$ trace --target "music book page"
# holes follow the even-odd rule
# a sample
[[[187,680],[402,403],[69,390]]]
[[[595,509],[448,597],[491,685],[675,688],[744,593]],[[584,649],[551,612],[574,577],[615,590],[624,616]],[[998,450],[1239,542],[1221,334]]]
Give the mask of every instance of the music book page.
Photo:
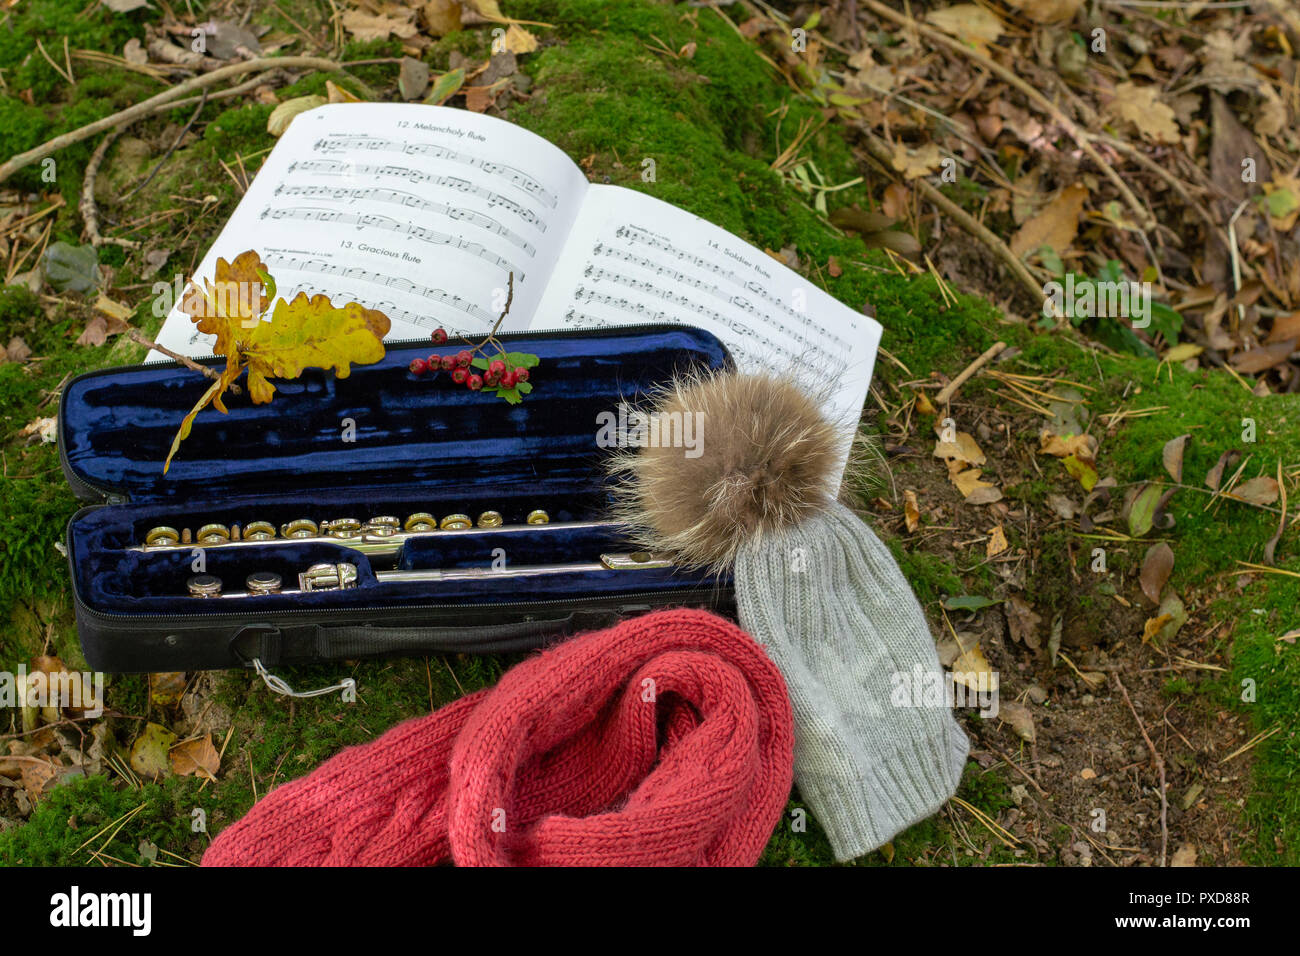
[[[486,334],[501,311],[510,272],[514,274],[513,328],[524,328],[533,314],[587,189],[586,177],[562,150],[519,126],[464,110],[400,104],[337,104],[298,114],[273,150],[223,230],[196,270],[197,277],[213,278],[218,256],[230,260],[245,250],[256,248],[277,283],[277,295],[289,300],[300,291],[326,294],[337,304],[352,300],[385,313],[393,321],[389,339],[425,338],[438,326],[470,336]],[[173,307],[156,341],[184,355],[211,355],[212,337],[196,332],[188,315]]]
[[[426,338],[437,326],[473,339],[487,333],[502,309],[509,275],[514,274],[514,300],[502,331],[671,323],[699,325],[725,342],[741,369],[790,371],[827,396],[827,411],[840,421],[855,423],[867,393],[882,329],[878,323],[842,304],[773,258],[699,217],[631,189],[589,184],[581,169],[558,147],[510,122],[458,109],[417,104],[366,104],[327,105],[298,115],[272,151],[195,274],[211,280],[218,256],[230,260],[249,248],[258,251],[286,300],[302,291],[383,311],[392,321],[389,340]],[[211,355],[211,337],[197,334],[188,315],[173,306],[158,336],[158,343],[186,355]]]
[[[826,396],[834,419],[856,424],[870,381],[882,328],[871,318],[854,312],[770,256],[707,221],[647,195],[620,187],[592,185],[566,243],[566,251],[552,275],[533,326],[584,328],[642,323],[681,323],[706,328],[726,344],[741,369],[786,371],[807,378],[807,386],[816,393],[827,382],[835,389]]]

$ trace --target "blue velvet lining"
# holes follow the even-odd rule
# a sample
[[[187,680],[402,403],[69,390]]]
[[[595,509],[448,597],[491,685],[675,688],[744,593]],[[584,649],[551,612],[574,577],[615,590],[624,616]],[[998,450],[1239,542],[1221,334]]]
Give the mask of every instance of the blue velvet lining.
[[[647,329],[505,337],[508,349],[539,354],[534,390],[519,407],[455,386],[446,376],[415,378],[405,369],[411,358],[439,350],[431,346],[391,348],[382,363],[355,368],[347,379],[309,372],[296,382],[285,382],[271,405],[253,406],[246,395],[228,398],[229,415],[205,409],[164,477],[160,469],[179,421],[208,384],[191,371],[170,366],[140,366],[84,376],[67,386],[61,407],[60,436],[69,471],[87,485],[128,498],[128,503],[93,509],[78,516],[68,532],[75,586],[81,601],[96,611],[129,614],[234,611],[235,601],[206,601],[185,597],[185,580],[193,573],[191,552],[139,553],[127,550],[157,524],[196,529],[207,522],[239,523],[388,515],[502,512],[508,523],[520,523],[531,509],[544,508],[555,522],[600,519],[607,500],[598,463],[606,452],[596,446],[597,417],[692,364],[718,368],[729,361],[724,347],[708,333],[685,326]],[[265,569],[281,574],[286,588],[297,587],[297,573],[316,561],[350,561],[359,567],[359,588],[342,592],[248,598],[259,610],[523,601],[710,586],[716,579],[673,571],[595,572],[573,575],[428,583],[378,583],[373,573],[394,563],[310,540],[280,546],[205,551],[206,570],[221,577],[227,590],[242,590],[246,574]],[[491,566],[494,546],[505,550],[507,566],[596,560],[602,552],[631,550],[613,529],[520,534],[433,536],[408,543],[399,567]]]

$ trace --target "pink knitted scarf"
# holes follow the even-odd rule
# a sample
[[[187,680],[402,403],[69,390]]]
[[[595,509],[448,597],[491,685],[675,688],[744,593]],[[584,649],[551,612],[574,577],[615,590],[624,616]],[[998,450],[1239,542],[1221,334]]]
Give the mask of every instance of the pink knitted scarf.
[[[778,821],[792,783],[793,737],[791,708],[782,677],[760,647],[735,625],[703,611],[661,611],[574,638],[528,659],[508,672],[497,685],[456,701],[431,715],[402,723],[371,743],[343,750],[310,775],[277,788],[218,836],[204,856],[203,865],[424,865],[452,861],[460,865],[754,865]]]

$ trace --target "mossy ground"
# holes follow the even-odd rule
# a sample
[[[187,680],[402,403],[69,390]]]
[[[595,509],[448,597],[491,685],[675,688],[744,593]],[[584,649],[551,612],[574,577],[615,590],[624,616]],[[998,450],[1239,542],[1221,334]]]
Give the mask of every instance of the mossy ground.
[[[533,81],[533,99],[512,105],[507,115],[590,163],[591,177],[647,191],[770,250],[794,246],[812,278],[852,308],[870,303],[886,331],[883,345],[918,378],[936,370],[951,376],[999,337],[1022,350],[1012,367],[1019,371],[1055,373],[1094,385],[1093,409],[1168,406],[1153,417],[1128,420],[1103,442],[1103,461],[1121,483],[1161,478],[1160,449],[1168,438],[1191,431],[1185,471],[1193,485],[1228,447],[1245,447],[1262,473],[1300,461],[1300,398],[1255,398],[1225,373],[1159,369],[1153,361],[1095,354],[1066,331],[1042,331],[1004,322],[989,303],[966,295],[950,306],[930,277],[910,278],[828,225],[770,167],[803,119],[820,120],[819,111],[778,82],[751,46],[713,10],[642,2],[563,1],[509,4],[511,14],[557,25],[539,32],[546,45],[520,62]],[[214,698],[233,714],[234,727],[217,785],[174,777],[136,791],[97,777],[60,787],[22,825],[0,834],[0,863],[85,863],[80,844],[100,827],[143,802],[149,805],[104,851],[136,863],[140,838],[195,861],[208,841],[189,826],[193,807],[204,809],[211,833],[239,817],[271,784],[304,774],[336,751],[496,680],[512,659],[458,657],[302,668],[284,675],[300,688],[332,683],[346,670],[358,681],[358,704],[323,698],[287,703],[244,672],[222,675]],[[69,374],[140,359],[142,350],[123,342],[92,349],[73,345],[88,315],[84,306],[7,289],[0,293],[0,338],[22,335],[41,362],[0,366],[5,458],[0,529],[0,668],[11,669],[49,646],[74,667],[82,664],[71,613],[67,570],[54,546],[77,504],[62,483],[55,449],[19,442],[16,432],[31,419],[54,413],[50,397]],[[1300,750],[1293,724],[1300,707],[1300,665],[1273,640],[1293,624],[1300,580],[1280,576],[1215,592],[1207,620],[1231,622],[1233,672],[1197,688],[1217,705],[1248,707],[1258,728],[1284,727],[1256,749],[1257,783],[1246,812],[1256,836],[1250,859],[1300,861],[1300,798],[1294,785]],[[36,36],[67,35],[71,47],[118,52],[152,12],[122,15],[75,0],[32,0],[6,13],[0,28],[0,141],[9,155],[138,100],[161,88],[143,76],[109,69],[80,71],[72,89],[32,50]],[[151,185],[114,214],[119,221],[182,209],[131,233],[146,246],[172,248],[172,265],[188,273],[239,199],[224,166],[255,165],[274,140],[264,131],[270,105],[211,103],[200,113],[198,139],[178,150]],[[1256,560],[1276,518],[1236,505],[1205,512],[1206,496],[1185,490],[1172,500],[1177,564],[1171,584],[1186,597],[1242,560]],[[1000,848],[977,856],[950,815],[941,815],[899,835],[892,857],[873,853],[864,864],[1005,862],[1018,858]],[[893,540],[890,545],[929,612],[944,595],[973,591],[987,571],[961,578],[951,562]],[[61,193],[70,205],[58,213],[51,238],[80,241],[76,199],[91,141],[57,154],[58,178],[52,188],[31,167],[12,181],[26,190]],[[832,855],[812,817],[805,832],[781,825],[763,860],[774,865],[826,864]],[[108,705],[131,718],[113,721],[126,743],[142,718],[166,721],[170,714],[150,706],[146,679],[136,675],[110,678]],[[804,147],[830,182],[844,182],[861,173],[838,128],[829,123]],[[105,250],[119,297],[137,304],[137,322],[155,329],[138,255]],[[959,794],[993,816],[1010,804],[1004,777],[971,763]],[[177,110],[129,130],[159,157],[190,112]],[[396,66],[374,64],[337,81],[353,90],[394,96]],[[437,72],[453,50],[481,56],[486,40],[481,29],[444,37],[425,57]],[[1040,503],[1059,474],[1025,474],[1008,495]],[[1069,587],[1061,533],[1054,572],[1040,575],[1041,598]],[[400,55],[393,42],[349,45],[344,60]],[[321,8],[288,0],[280,5],[310,29],[324,21]],[[677,59],[649,49],[651,35],[675,51],[694,40],[695,57]],[[962,392],[966,403],[993,402],[988,386],[976,378]],[[870,203],[869,182],[837,194],[836,203]],[[280,96],[322,91],[324,75],[303,79]],[[1257,421],[1258,441],[1241,446],[1241,418]],[[1240,703],[1240,681],[1258,682],[1257,702]],[[255,18],[290,29],[273,6]],[[898,370],[881,360],[878,381],[898,381]],[[655,159],[655,182],[641,181],[644,158]],[[1131,549],[1118,566],[1130,573],[1142,550]],[[825,265],[833,255],[844,271],[834,279]],[[1284,539],[1282,564],[1296,564]]]

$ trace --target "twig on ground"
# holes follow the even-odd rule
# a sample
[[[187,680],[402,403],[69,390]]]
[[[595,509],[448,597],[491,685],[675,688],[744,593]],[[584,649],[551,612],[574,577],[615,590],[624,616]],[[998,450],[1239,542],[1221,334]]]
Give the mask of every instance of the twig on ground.
[[[188,121],[161,158],[144,180],[121,197],[122,201],[127,200],[150,183],[168,160],[197,120],[208,98],[208,91],[204,90],[193,113]]]
[[[115,237],[105,237],[100,235],[98,212],[94,192],[98,171],[109,149],[119,134],[120,129],[113,129],[108,132],[95,149],[85,169],[79,205],[87,236],[92,245],[97,248],[106,244],[113,244],[128,249],[135,249],[141,244],[137,241]]]
[[[989,748],[992,752],[998,755],[1001,759],[1025,778],[1041,796],[1048,797],[1048,794],[1041,786],[1031,774],[1018,764],[1009,756],[997,748],[990,745]]]
[[[964,383],[993,358],[1006,348],[1005,342],[997,341],[972,362],[935,396],[934,403],[938,405],[948,403],[957,390]]]
[[[77,129],[60,135],[38,146],[13,157],[0,166],[0,182],[7,180],[13,173],[66,147],[82,141],[108,129],[121,126],[154,112],[160,104],[168,104],[193,92],[217,85],[229,78],[247,73],[276,69],[303,68],[334,72],[342,71],[342,65],[333,60],[310,56],[259,58],[230,65],[188,80],[139,103]]]
[[[1028,293],[1037,299],[1043,296],[1042,286],[1032,275],[1022,260],[1013,254],[1005,242],[926,180],[920,179],[913,181],[927,198],[955,220],[963,229],[980,240],[1000,259],[1004,262]],[[891,153],[884,141],[866,129],[861,129],[873,157],[887,170],[892,170]]]
[[[1162,868],[1166,866],[1168,835],[1167,812],[1168,808],[1165,769],[1163,758],[1155,747],[1118,673],[1112,672],[1114,679],[1137,723],[1142,736],[1151,754],[1159,775],[1161,815],[1161,843],[1159,864]]]

